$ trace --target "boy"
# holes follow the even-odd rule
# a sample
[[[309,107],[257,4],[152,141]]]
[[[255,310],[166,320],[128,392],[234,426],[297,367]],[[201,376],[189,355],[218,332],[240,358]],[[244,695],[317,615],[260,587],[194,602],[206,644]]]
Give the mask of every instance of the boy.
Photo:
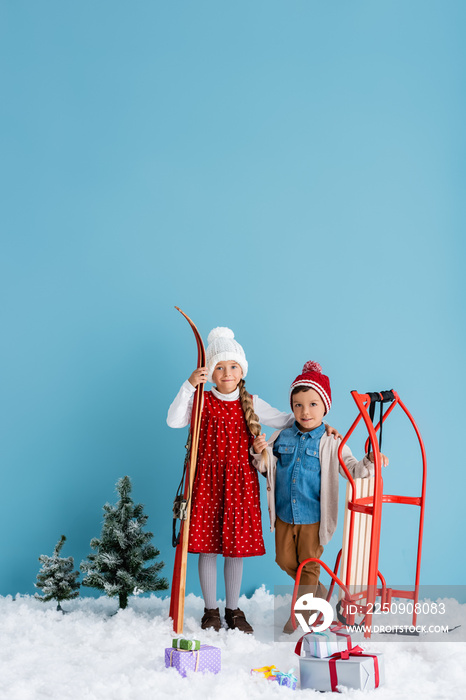
[[[271,529],[275,529],[276,563],[295,580],[300,561],[312,557],[321,559],[324,545],[329,542],[336,528],[338,515],[338,473],[344,474],[338,460],[338,449],[341,441],[327,435],[323,421],[331,406],[330,382],[318,363],[310,361],[305,364],[302,372],[291,385],[290,400],[295,422],[293,426],[274,433],[267,443],[264,433],[253,442],[253,463],[258,470],[267,474],[267,492]],[[342,452],[342,457],[353,478],[370,477],[373,473],[373,455],[369,454],[358,462],[346,444]],[[320,565],[315,562],[310,562],[303,568],[300,583],[304,586],[313,586],[314,592],[319,584]],[[259,456],[263,449],[267,449],[269,459],[267,467]],[[294,630],[290,619],[283,630],[290,633]],[[388,466],[388,459],[382,454],[382,466]]]

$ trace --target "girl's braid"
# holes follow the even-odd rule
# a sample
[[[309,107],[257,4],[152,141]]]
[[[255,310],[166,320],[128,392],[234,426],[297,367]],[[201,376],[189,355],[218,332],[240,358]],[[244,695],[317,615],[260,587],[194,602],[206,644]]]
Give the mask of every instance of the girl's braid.
[[[241,404],[245,417],[246,422],[250,432],[255,437],[259,436],[261,432],[261,428],[258,416],[255,414],[251,395],[246,391],[244,378],[239,381],[239,396]]]
[[[239,389],[239,397],[249,431],[255,438],[261,434],[261,426],[258,417],[254,411],[252,396],[246,391],[244,379],[241,379],[238,385]],[[262,453],[263,458],[267,463],[267,451],[264,449]]]

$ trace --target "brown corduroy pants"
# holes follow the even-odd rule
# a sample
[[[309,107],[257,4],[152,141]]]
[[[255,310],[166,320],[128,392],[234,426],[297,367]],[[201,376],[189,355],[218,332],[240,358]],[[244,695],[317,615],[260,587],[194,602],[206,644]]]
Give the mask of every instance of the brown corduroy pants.
[[[319,534],[320,522],[309,524],[292,524],[286,523],[276,517],[275,529],[276,562],[285,572],[295,580],[298,568],[301,562],[310,557],[321,558],[324,548],[320,545]],[[320,565],[315,562],[308,562],[303,568],[300,579],[300,586],[312,587],[317,596],[325,598],[326,592],[325,587],[319,583]]]

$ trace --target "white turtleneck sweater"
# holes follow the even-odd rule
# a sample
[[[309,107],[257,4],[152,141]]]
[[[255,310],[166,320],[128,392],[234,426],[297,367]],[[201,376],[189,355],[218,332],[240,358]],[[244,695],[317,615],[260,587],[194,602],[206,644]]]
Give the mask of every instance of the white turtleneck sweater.
[[[167,424],[173,428],[181,428],[187,426],[190,422],[195,389],[187,379],[183,384],[168,411],[167,420]],[[283,429],[291,426],[294,422],[294,414],[282,412],[271,406],[256,395],[253,395],[253,402],[254,410],[258,417],[261,424],[277,429]],[[236,401],[239,397],[239,388],[229,394],[222,394],[213,386],[210,391],[219,399],[225,401]]]

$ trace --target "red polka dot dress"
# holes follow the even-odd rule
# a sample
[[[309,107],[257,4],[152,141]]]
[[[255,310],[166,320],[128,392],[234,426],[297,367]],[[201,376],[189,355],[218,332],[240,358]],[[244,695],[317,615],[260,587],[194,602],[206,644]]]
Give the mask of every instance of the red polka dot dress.
[[[262,532],[259,483],[256,469],[250,464],[248,451],[252,441],[244,416],[240,400],[223,401],[209,392],[205,392],[199,442],[198,460],[193,490],[188,549],[193,553],[219,553],[226,557],[245,557],[265,554]]]

